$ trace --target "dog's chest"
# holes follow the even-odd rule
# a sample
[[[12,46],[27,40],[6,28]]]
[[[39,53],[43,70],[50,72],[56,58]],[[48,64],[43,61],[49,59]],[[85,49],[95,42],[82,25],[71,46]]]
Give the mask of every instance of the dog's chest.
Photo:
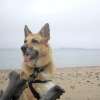
[[[49,82],[45,83],[37,83],[32,86],[35,88],[35,89],[41,96],[47,93],[47,91],[53,87],[54,87],[54,86],[53,82]]]
[[[37,78],[39,80],[44,80],[42,81],[46,80],[50,80],[52,81],[48,81],[45,83],[37,83],[33,84],[33,86],[36,90],[37,91],[42,95],[46,93],[48,90],[54,86],[54,82],[53,84],[51,74],[45,73],[47,72],[43,72],[39,74]]]
[[[45,83],[33,83],[33,87],[39,94],[41,96],[45,95],[49,89],[51,89],[54,85],[52,81],[49,81]],[[24,96],[25,95],[24,97],[27,98],[24,100],[36,100],[33,95],[30,89],[28,88],[26,88],[24,92]],[[39,80],[51,80],[50,75],[49,75],[46,73],[43,72],[39,74],[38,77]]]

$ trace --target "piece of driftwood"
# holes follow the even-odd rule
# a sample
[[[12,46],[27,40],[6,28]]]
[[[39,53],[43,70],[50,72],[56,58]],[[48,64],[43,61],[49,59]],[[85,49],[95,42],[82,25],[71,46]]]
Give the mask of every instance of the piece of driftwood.
[[[9,82],[7,87],[5,91],[3,92],[4,91],[0,91],[0,100],[19,100],[20,97],[25,88],[26,80],[20,80],[20,76],[17,72],[13,71],[9,74]],[[65,92],[61,87],[56,85],[57,86],[55,86],[49,90],[46,94],[42,96],[40,100],[55,100],[59,98],[60,98],[61,95]]]

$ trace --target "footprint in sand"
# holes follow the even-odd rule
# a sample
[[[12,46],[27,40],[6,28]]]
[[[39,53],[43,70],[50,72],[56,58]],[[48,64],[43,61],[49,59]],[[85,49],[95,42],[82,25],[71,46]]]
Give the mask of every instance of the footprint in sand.
[[[100,83],[98,84],[96,85],[100,87]]]
[[[72,85],[70,87],[72,90],[76,88],[74,87],[76,86]]]

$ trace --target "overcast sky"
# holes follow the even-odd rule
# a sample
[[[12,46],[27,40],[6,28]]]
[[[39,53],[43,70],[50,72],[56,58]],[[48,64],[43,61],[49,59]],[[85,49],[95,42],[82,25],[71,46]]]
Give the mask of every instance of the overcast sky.
[[[51,34],[51,40],[50,42],[52,47],[56,48],[61,47],[81,48],[100,48],[100,0],[0,0],[0,48],[16,48],[21,46],[23,42],[24,37],[24,33],[23,28],[24,30],[24,25],[27,24],[33,32],[37,32],[40,30],[41,26],[47,22],[50,24]]]

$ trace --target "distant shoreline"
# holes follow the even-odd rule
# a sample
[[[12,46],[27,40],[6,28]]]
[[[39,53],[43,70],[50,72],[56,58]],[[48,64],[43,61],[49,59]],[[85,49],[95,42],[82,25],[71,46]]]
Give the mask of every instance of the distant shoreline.
[[[53,49],[53,55],[52,53],[53,57],[52,56],[54,64],[54,65],[60,67],[77,67],[92,66],[100,66],[100,60],[99,62],[100,56],[100,49],[92,49],[76,48],[57,48]],[[0,68],[3,69],[20,68],[22,61],[22,53],[20,49],[21,48],[3,48],[1,49],[0,50]]]
[[[73,66],[67,67],[69,66],[65,67],[57,67],[55,68],[59,70],[62,69],[78,69],[91,68],[100,68],[100,66]],[[0,71],[7,71],[16,70],[16,71],[21,69],[21,67],[19,68],[3,68],[5,69],[1,68],[0,67]]]
[[[51,48],[54,50],[64,50],[68,49],[66,50],[70,49],[69,50],[73,49],[86,50],[100,50],[100,48],[72,48],[70,47],[66,48],[68,47],[64,48],[60,47],[62,48]],[[20,47],[16,48],[0,48],[1,50],[4,49],[2,50],[7,49],[13,49],[14,50],[15,49],[20,50]]]

